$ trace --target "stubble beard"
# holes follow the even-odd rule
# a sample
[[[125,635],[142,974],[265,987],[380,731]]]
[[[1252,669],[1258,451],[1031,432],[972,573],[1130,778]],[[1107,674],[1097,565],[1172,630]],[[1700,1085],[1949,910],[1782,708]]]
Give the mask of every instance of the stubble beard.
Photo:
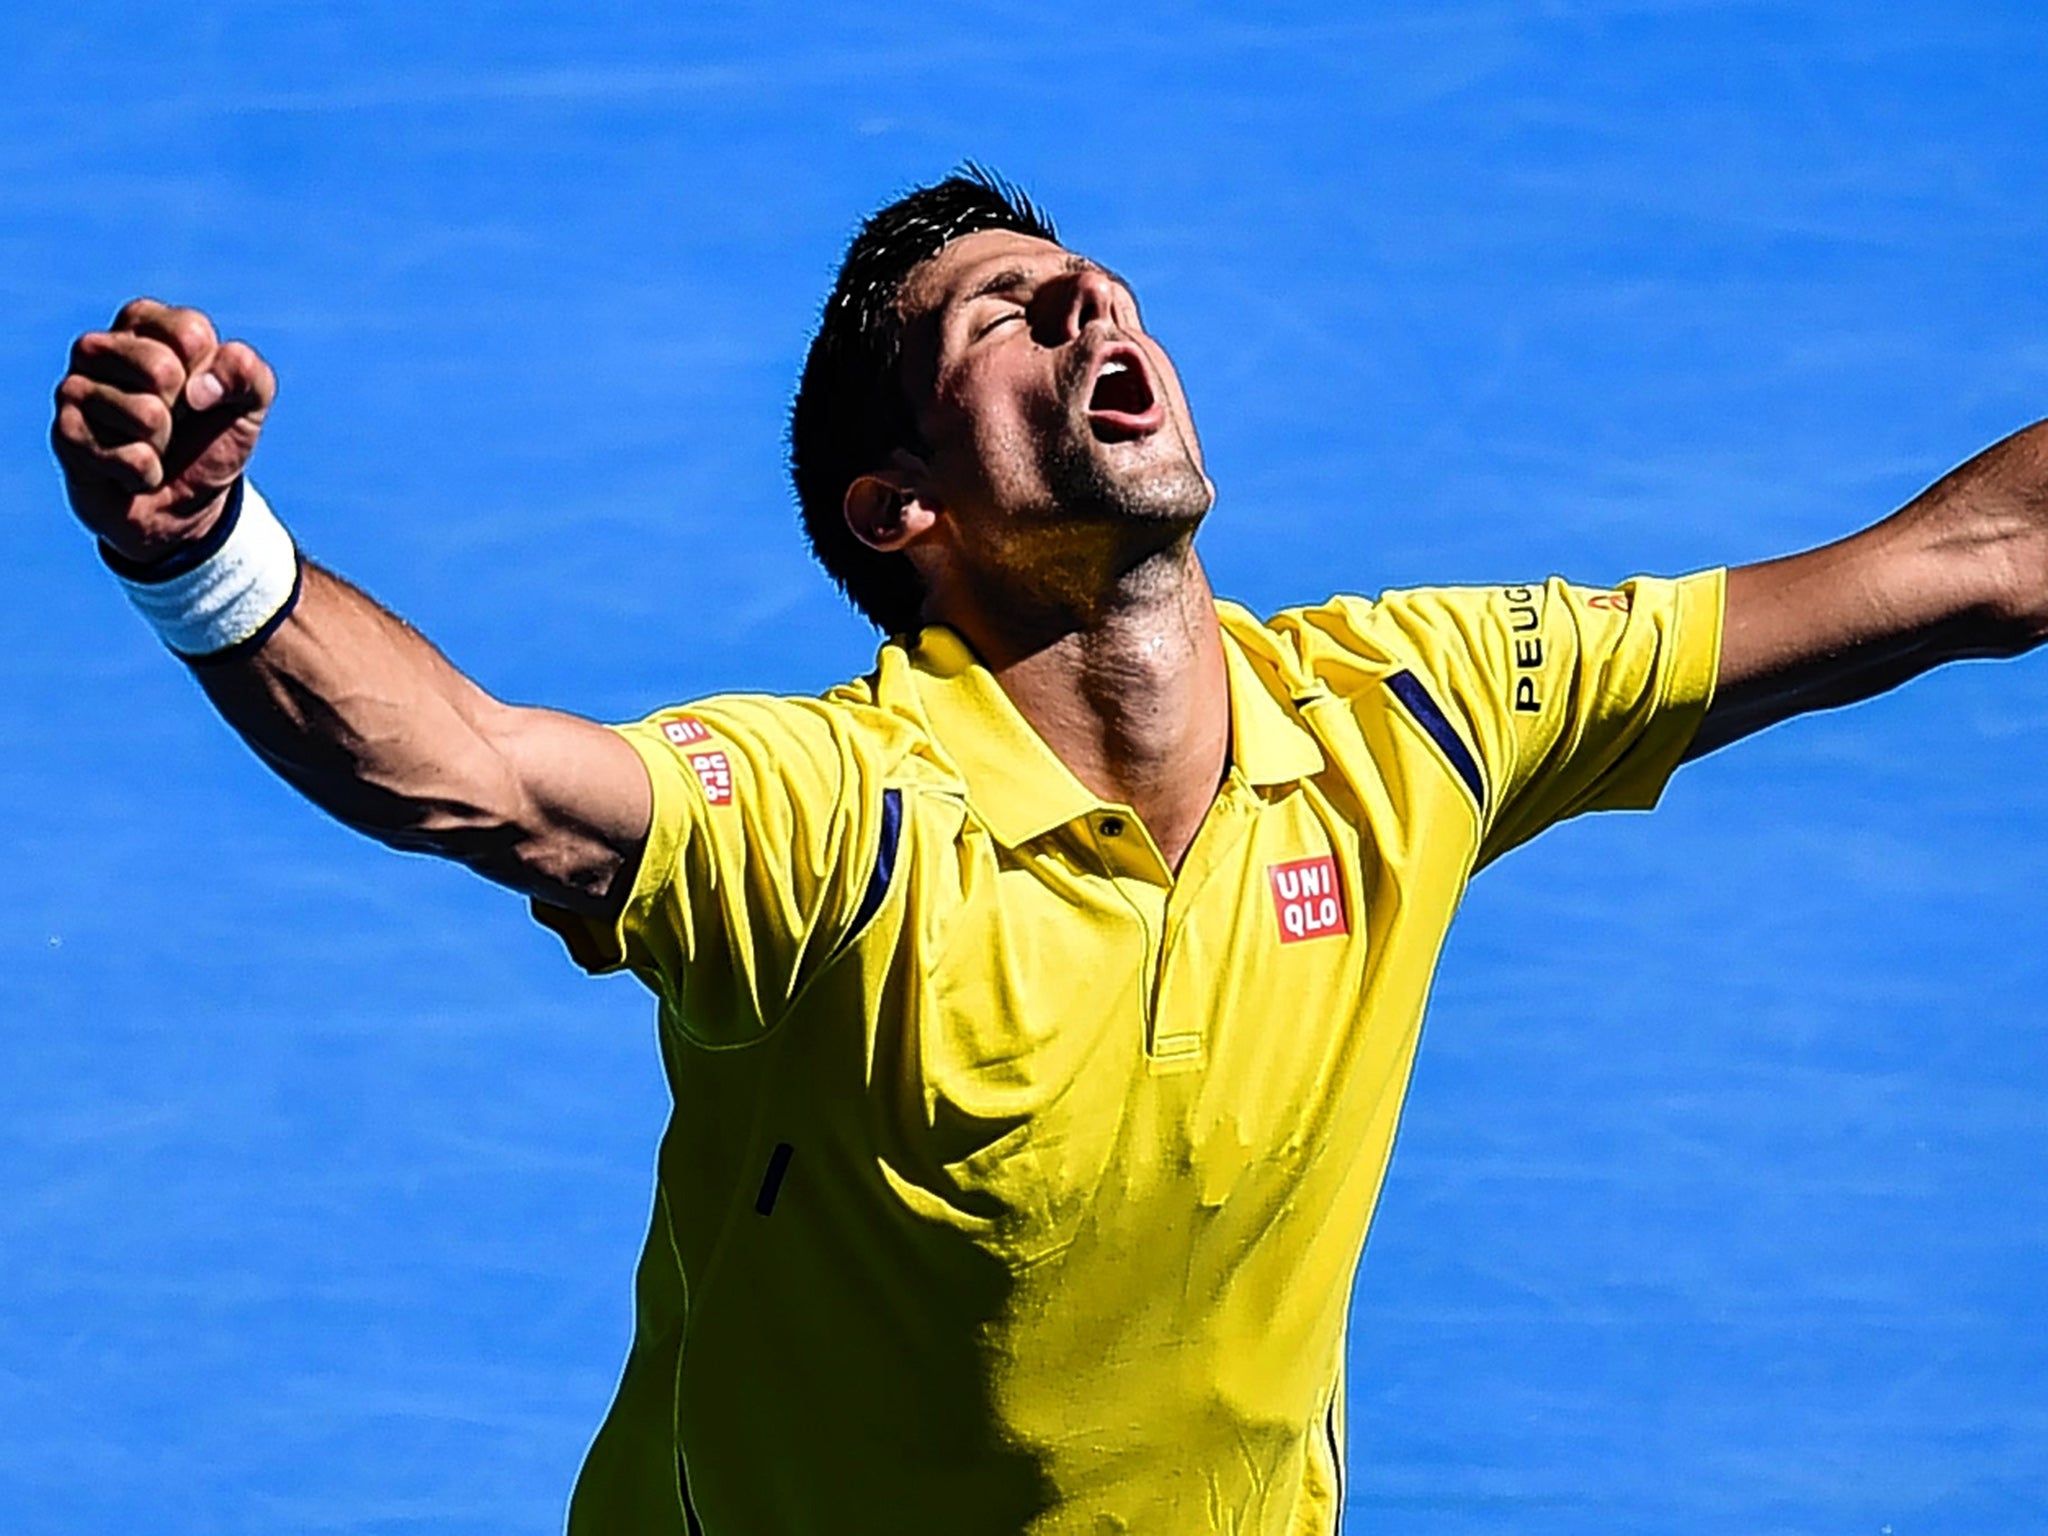
[[[1114,473],[1084,421],[1057,441],[1044,468],[1055,520],[1072,528],[1125,529],[1141,544],[1190,536],[1212,507],[1213,491],[1185,446],[1140,468],[1120,474]]]
[[[1179,422],[1165,427],[1172,440],[1128,469],[1115,464],[1116,445],[1098,441],[1079,405],[1039,449],[1039,478],[1046,499],[1038,507],[1005,520],[1000,538],[1009,548],[997,563],[1006,571],[998,588],[987,594],[989,605],[1065,625],[1174,584],[1190,556],[1193,537],[1215,497]],[[1079,380],[1070,387],[1069,399],[1078,396]]]
[[[1167,455],[1139,470],[1118,474],[1104,460],[1083,423],[1078,438],[1067,436],[1044,458],[1042,471],[1049,500],[1039,514],[1011,528],[1018,539],[1009,556],[1000,604],[1020,616],[1031,612],[1064,628],[1173,587],[1188,565],[1192,538],[1214,499],[1209,483],[1186,452]]]

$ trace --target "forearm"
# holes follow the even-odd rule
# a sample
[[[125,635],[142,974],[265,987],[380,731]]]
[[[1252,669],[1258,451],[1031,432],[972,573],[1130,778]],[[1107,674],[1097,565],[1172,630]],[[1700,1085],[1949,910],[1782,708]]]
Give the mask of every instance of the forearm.
[[[457,670],[413,628],[342,579],[308,562],[297,605],[258,650],[233,660],[199,663],[194,673],[218,711],[267,763],[316,804],[351,826],[394,846],[430,850],[474,863],[519,820],[519,779],[493,742],[493,725],[505,708]]]

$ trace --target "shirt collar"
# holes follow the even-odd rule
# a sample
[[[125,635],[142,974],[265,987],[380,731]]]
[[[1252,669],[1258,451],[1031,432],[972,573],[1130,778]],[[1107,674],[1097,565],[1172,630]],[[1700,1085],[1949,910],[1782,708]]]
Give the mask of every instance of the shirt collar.
[[[1071,772],[1017,710],[996,679],[955,631],[937,624],[924,629],[911,646],[909,657],[916,695],[934,740],[965,779],[969,797],[982,821],[1004,846],[1016,847],[1098,809],[1103,804]],[[1233,770],[1252,785],[1275,785],[1312,775],[1324,769],[1324,755],[1306,728],[1293,716],[1226,625],[1221,629],[1231,698]]]
[[[1261,786],[1284,784],[1321,773],[1326,760],[1314,737],[1289,706],[1292,701],[1282,678],[1265,675],[1232,630],[1237,614],[1224,609],[1222,630],[1229,680],[1232,715],[1232,763],[1250,784]],[[1257,624],[1247,613],[1242,621]]]

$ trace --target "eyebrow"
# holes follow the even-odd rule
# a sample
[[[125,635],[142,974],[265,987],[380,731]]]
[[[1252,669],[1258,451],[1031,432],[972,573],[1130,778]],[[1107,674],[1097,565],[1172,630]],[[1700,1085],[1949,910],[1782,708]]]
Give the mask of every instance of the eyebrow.
[[[982,298],[1006,292],[1027,285],[1032,279],[1033,273],[1025,268],[1013,267],[999,270],[953,301],[949,308],[962,306]],[[1099,272],[1120,286],[1136,300],[1135,290],[1129,281],[1116,271],[1087,257],[1069,253],[1058,269],[1063,274],[1091,271]]]
[[[1029,282],[1031,274],[1022,268],[1006,268],[993,274],[974,287],[971,291],[957,297],[954,302],[955,306],[961,306],[983,298],[1006,292],[1023,286]]]

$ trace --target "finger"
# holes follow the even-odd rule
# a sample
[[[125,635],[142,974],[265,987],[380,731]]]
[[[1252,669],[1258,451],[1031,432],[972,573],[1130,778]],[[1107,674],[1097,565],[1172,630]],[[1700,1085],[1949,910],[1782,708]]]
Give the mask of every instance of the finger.
[[[117,317],[114,329],[150,337],[170,346],[188,371],[211,354],[218,345],[218,336],[209,318],[198,309],[166,305],[156,300],[140,299],[130,302]]]
[[[73,405],[81,411],[97,442],[108,446],[130,442],[146,442],[160,453],[169,444],[174,422],[173,409],[155,394],[124,391],[72,374],[63,381],[56,394],[60,406]]]
[[[267,410],[276,397],[276,374],[255,350],[239,340],[224,343],[192,378],[186,389],[186,399],[195,410],[211,410],[225,403],[235,406],[243,413]]]
[[[135,442],[108,447],[98,443],[81,407],[68,403],[60,407],[52,431],[52,443],[67,475],[77,480],[101,480],[133,494],[160,489],[164,481],[163,463],[157,452],[145,443]]]
[[[172,349],[160,341],[132,333],[99,332],[82,335],[72,344],[70,372],[120,389],[147,390],[170,404],[187,382],[187,368]]]
[[[125,304],[110,323],[110,329],[121,330],[131,330],[137,322],[170,307],[161,301],[145,296],[132,299]]]

